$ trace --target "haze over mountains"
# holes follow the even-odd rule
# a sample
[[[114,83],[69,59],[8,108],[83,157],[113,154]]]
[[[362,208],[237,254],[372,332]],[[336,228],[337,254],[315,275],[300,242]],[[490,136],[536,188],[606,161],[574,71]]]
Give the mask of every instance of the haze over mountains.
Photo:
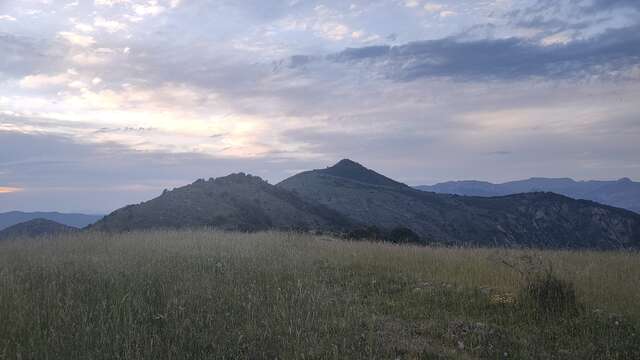
[[[465,181],[451,181],[428,186],[417,186],[416,188],[421,190],[442,193],[475,196],[501,196],[529,192],[546,191],[565,195],[577,199],[584,199],[626,209],[640,213],[640,183],[624,178],[613,181],[576,181],[569,178],[543,178],[537,177],[524,180],[514,181],[498,184],[488,182],[471,180]]]
[[[199,180],[190,185],[168,191],[153,200],[119,209],[89,228],[110,231],[123,231],[154,228],[174,228],[207,226],[231,230],[293,229],[331,231],[347,231],[372,226],[384,229],[408,228],[426,242],[460,245],[495,246],[525,246],[559,248],[627,248],[640,246],[640,215],[625,210],[551,193],[531,193],[492,198],[459,196],[420,191],[372,171],[355,162],[346,159],[326,169],[303,172],[274,185],[250,175],[236,174],[208,181]]]

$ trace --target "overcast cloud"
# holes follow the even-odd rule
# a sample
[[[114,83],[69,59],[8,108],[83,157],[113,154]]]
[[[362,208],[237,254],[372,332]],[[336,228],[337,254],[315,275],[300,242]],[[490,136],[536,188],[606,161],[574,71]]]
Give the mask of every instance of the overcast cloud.
[[[275,183],[301,170],[328,166],[341,158],[350,157],[389,176],[413,185],[460,179],[503,181],[536,176],[611,179],[625,177],[640,180],[640,25],[640,6],[636,0],[565,0],[426,1],[422,0],[331,1],[201,1],[177,0],[0,1],[0,210],[61,210],[105,213],[123,205],[152,198],[167,188],[243,170]]]

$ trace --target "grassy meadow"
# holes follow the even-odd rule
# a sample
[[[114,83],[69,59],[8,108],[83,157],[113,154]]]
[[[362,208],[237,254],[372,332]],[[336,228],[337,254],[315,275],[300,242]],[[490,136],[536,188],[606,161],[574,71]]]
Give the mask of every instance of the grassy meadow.
[[[246,234],[197,230],[141,232],[113,235],[98,233],[78,233],[55,238],[26,239],[0,242],[0,359],[358,359],[640,359],[640,253],[603,252],[533,251],[413,247],[369,242],[351,242],[304,234],[271,232]],[[574,284],[578,304],[577,311],[550,313],[528,303],[522,294],[525,279],[520,273],[531,274],[550,267],[556,277]]]

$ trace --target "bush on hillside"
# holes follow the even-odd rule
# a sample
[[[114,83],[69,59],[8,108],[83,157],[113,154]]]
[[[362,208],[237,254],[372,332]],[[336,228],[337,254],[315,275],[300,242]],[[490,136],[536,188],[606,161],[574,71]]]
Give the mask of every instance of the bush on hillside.
[[[393,243],[402,244],[423,244],[423,242],[419,235],[418,235],[410,229],[405,227],[397,227],[392,229],[387,236],[387,240]]]
[[[426,243],[422,238],[410,229],[405,227],[396,227],[390,230],[384,230],[374,226],[368,226],[366,227],[360,228],[349,231],[345,236],[347,239],[356,240],[365,240],[389,242],[397,244],[418,244],[425,245]]]
[[[385,236],[382,230],[375,226],[368,226],[366,227],[354,229],[345,234],[345,238],[353,240],[371,240],[378,241],[383,240]]]
[[[533,308],[538,313],[544,315],[576,315],[580,307],[578,302],[574,285],[571,282],[558,278],[550,268],[542,273],[534,274],[528,278],[520,292],[520,298],[521,302]]]

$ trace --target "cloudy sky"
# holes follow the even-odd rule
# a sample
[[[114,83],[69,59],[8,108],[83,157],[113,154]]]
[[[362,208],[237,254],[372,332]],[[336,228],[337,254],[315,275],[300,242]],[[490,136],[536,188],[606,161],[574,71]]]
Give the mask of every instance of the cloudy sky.
[[[240,171],[256,174],[274,183],[301,170],[325,167],[342,158],[351,158],[396,179],[413,185],[460,179],[504,181],[535,176],[610,179],[627,177],[640,181],[640,2],[636,0],[325,0],[156,0],[0,0],[0,210],[54,210],[102,213],[156,196],[162,189]]]

